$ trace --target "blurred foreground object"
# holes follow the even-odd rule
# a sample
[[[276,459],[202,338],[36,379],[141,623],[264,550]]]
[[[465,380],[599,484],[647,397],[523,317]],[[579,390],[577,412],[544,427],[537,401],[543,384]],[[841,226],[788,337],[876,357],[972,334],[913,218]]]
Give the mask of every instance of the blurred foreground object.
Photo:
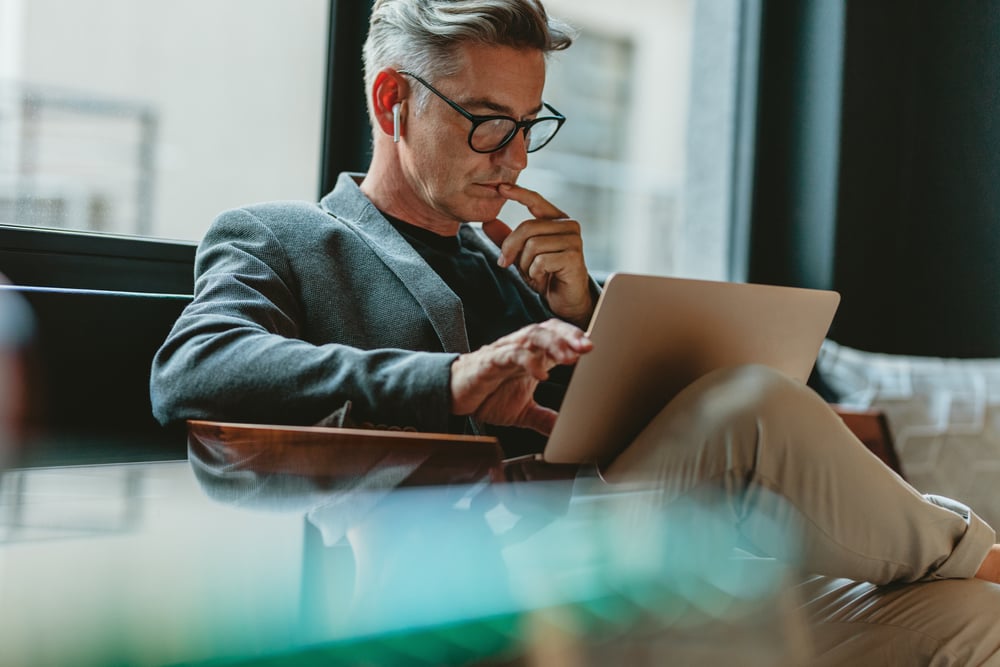
[[[331,429],[189,422],[190,463],[201,488],[215,501],[247,511],[266,509],[305,515],[301,633],[311,647],[299,657],[347,664],[396,665],[492,664],[523,665],[685,664],[804,665],[810,653],[809,634],[791,583],[794,564],[750,557],[740,550],[740,538],[721,500],[681,501],[660,509],[656,494],[638,485],[607,485],[596,477],[526,483],[497,481],[489,443],[468,442],[468,463],[439,458],[450,443],[425,444],[426,436],[390,445],[407,435]],[[370,439],[368,457],[356,443],[349,457],[340,440]],[[280,461],[268,450],[279,441]],[[325,439],[330,451],[315,455]]]
[[[766,667],[804,664],[808,638],[783,563],[732,556],[733,527],[713,507],[678,505],[668,515],[641,511],[641,494],[625,493],[575,505],[527,538],[510,543],[507,536],[515,517],[481,484],[354,491],[322,477],[215,470],[181,461],[11,470],[0,478],[0,643],[3,665],[73,665],[79,667],[132,664],[216,667],[295,665],[703,665],[734,664]],[[539,495],[558,495],[553,488],[538,488]]]
[[[30,310],[18,295],[0,290],[0,471],[11,460],[22,439],[29,392],[26,356],[33,331]],[[0,275],[0,284],[7,282]]]

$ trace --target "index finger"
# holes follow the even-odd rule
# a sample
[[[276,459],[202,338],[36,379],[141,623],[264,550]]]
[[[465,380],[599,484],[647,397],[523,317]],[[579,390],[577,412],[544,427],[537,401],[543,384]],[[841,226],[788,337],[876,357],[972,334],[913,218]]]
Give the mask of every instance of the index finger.
[[[514,184],[505,183],[500,186],[498,192],[505,197],[525,206],[534,217],[543,219],[564,218],[568,215],[536,192]]]
[[[552,318],[537,325],[537,328],[552,333],[552,350],[567,346],[576,354],[589,352],[594,345],[585,331],[574,325],[556,318]]]

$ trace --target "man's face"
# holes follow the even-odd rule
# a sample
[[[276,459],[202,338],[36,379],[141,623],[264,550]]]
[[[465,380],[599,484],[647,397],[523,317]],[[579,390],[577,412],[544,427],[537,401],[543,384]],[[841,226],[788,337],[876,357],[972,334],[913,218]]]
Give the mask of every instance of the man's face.
[[[500,183],[514,183],[527,162],[524,138],[521,132],[501,150],[486,154],[474,152],[467,142],[472,123],[442,100],[429,92],[425,106],[408,120],[406,147],[399,153],[404,176],[420,205],[431,218],[448,222],[486,221],[495,218],[506,200],[496,191]],[[435,88],[471,113],[477,115],[507,115],[519,120],[534,118],[540,111],[545,75],[545,60],[541,51],[469,44],[460,49],[463,65],[457,75],[430,82]],[[422,84],[411,79],[414,89]]]

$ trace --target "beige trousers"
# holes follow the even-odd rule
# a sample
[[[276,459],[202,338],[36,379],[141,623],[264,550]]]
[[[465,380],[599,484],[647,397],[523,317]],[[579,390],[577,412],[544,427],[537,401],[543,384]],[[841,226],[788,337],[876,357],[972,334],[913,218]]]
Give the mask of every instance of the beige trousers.
[[[972,578],[995,539],[995,531],[961,503],[918,493],[863,446],[822,399],[805,386],[760,366],[715,372],[694,383],[668,404],[604,473],[607,481],[647,484],[655,489],[653,506],[705,497],[722,506],[754,552],[791,561],[809,575],[798,588],[812,632],[817,665],[1000,665],[1000,586]]]

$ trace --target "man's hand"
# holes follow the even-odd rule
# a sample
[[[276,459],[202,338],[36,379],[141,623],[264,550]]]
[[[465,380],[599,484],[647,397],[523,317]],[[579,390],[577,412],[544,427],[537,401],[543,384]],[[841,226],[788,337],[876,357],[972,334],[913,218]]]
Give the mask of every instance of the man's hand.
[[[522,223],[513,231],[503,221],[496,219],[484,222],[483,230],[501,249],[500,267],[515,265],[528,284],[544,298],[554,314],[583,328],[587,327],[595,306],[590,290],[589,277],[584,259],[580,224],[535,192],[516,185],[503,184],[497,189],[501,195],[524,205],[535,218]]]
[[[534,390],[540,381],[547,379],[550,369],[556,365],[575,364],[581,355],[591,350],[593,345],[581,329],[562,321],[553,319],[540,324],[530,325],[473,352],[461,355],[452,364],[451,375],[452,413],[458,415],[473,415],[485,423],[531,428],[545,435],[551,433],[557,413],[536,403],[533,398]]]

